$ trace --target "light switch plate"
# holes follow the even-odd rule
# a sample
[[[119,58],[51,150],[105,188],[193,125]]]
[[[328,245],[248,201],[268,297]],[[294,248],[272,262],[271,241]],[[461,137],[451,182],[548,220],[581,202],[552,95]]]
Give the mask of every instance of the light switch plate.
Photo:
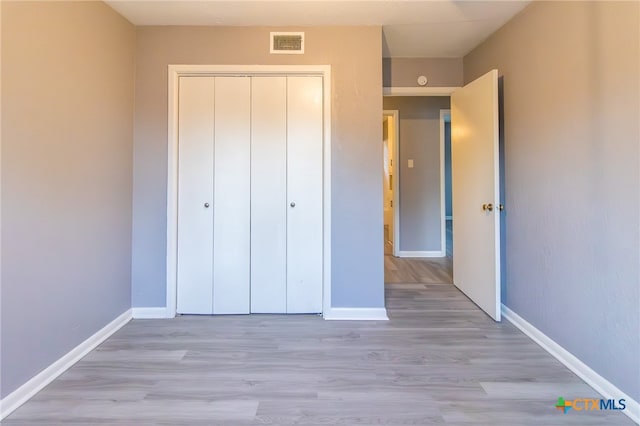
[[[409,159],[408,162],[408,168],[412,168],[414,167],[414,163],[413,159]]]

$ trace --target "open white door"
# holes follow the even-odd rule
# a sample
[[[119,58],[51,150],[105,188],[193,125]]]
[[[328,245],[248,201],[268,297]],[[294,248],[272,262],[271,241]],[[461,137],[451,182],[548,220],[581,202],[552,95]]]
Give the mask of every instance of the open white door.
[[[451,97],[452,183],[453,218],[453,274],[454,284],[491,317],[498,322],[501,318],[500,277],[500,247],[499,136],[498,70],[493,70],[454,92]]]

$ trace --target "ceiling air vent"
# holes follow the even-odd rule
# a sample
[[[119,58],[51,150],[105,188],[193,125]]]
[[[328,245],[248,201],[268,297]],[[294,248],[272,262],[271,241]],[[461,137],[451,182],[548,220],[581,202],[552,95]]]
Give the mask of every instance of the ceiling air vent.
[[[270,54],[304,54],[304,32],[270,32]]]

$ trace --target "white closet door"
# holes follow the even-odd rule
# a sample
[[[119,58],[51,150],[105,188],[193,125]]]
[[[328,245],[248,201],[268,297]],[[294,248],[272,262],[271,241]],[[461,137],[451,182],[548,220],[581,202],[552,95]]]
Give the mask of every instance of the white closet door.
[[[322,198],[323,118],[323,90],[321,77],[300,76],[302,77],[287,77],[287,194],[289,202],[287,224],[287,313],[313,313],[322,311],[322,267],[323,261],[322,238],[322,223],[323,202]]]
[[[286,77],[252,77],[251,165],[251,313],[285,313],[287,293],[286,276],[286,234],[287,197],[286,154],[287,121],[286,110]]]
[[[179,102],[178,147],[179,151],[178,206],[177,299],[177,313],[208,314],[213,313],[212,307],[213,277],[212,263],[213,253],[213,191],[214,81],[214,77],[180,77],[179,86]]]
[[[213,314],[248,314],[250,297],[250,132],[251,128],[250,87],[251,78],[247,77],[215,77],[215,113],[214,198],[213,291]]]

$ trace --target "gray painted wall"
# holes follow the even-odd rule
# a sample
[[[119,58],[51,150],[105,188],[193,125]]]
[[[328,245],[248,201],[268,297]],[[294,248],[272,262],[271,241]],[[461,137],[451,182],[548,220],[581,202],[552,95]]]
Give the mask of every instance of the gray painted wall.
[[[463,80],[463,62],[462,58],[383,58],[383,83],[384,87],[417,87],[417,77],[424,74],[428,79],[427,87],[455,87],[462,86]]]
[[[132,298],[134,306],[165,306],[166,282],[166,213],[167,149],[167,64],[328,64],[332,66],[332,303],[336,307],[384,307],[383,260],[383,211],[381,186],[382,146],[382,75],[380,27],[309,27],[291,30],[305,32],[305,55],[270,55],[266,41],[273,29],[253,27],[137,27],[136,95],[134,173]]]
[[[0,320],[1,381],[0,397],[4,397],[130,308],[132,160],[134,43],[135,32],[132,25],[101,2],[2,2],[2,189],[2,292]]]
[[[385,97],[383,103],[385,110],[399,110],[400,129],[399,166],[399,179],[400,251],[439,251],[441,247],[441,202],[440,159],[440,109],[449,109],[450,102],[448,97]],[[414,159],[414,168],[408,168],[408,159]]]
[[[636,2],[534,2],[464,59],[466,82],[496,67],[504,77],[504,139],[506,202],[506,287],[503,298],[506,305],[636,400],[640,400],[640,228],[640,166],[640,130],[637,123],[640,112],[640,47],[638,43],[640,4]]]
[[[452,183],[451,156],[451,123],[446,121],[444,130],[445,138],[445,206],[445,214],[448,218],[452,216]]]

